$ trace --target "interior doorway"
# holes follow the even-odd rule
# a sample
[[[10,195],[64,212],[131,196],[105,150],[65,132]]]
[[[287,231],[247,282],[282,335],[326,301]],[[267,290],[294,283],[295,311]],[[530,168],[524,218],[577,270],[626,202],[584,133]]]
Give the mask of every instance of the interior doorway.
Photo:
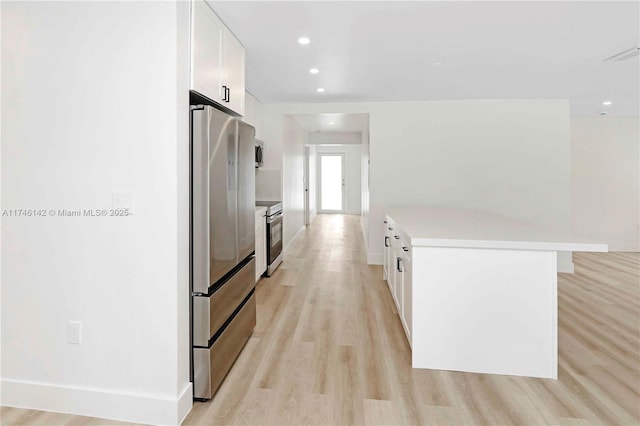
[[[318,170],[319,174],[319,211],[322,213],[344,213],[345,207],[345,157],[343,153],[319,153],[319,166]]]

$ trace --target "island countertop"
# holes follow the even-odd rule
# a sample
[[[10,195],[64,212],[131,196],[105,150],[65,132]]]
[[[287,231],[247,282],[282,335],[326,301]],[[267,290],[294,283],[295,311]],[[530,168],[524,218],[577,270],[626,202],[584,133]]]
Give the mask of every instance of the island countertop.
[[[536,225],[490,212],[455,207],[433,206],[413,206],[409,207],[391,207],[384,209],[385,215],[405,234],[413,247],[447,247],[526,250],[606,252],[608,248],[606,244],[599,243],[567,233],[559,232]]]

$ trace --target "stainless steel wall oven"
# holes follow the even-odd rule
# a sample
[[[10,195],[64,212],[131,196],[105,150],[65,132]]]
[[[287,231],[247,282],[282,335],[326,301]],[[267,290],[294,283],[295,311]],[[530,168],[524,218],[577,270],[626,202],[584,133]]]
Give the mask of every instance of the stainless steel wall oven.
[[[282,261],[283,239],[283,212],[282,203],[278,201],[257,201],[255,205],[267,207],[266,219],[267,229],[267,264],[268,266],[265,275],[270,277]]]

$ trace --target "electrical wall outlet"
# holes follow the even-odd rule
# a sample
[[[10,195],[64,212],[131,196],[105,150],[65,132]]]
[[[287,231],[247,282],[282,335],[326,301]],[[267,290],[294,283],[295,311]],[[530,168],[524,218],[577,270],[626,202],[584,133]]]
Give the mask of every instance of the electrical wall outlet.
[[[79,321],[68,321],[68,343],[73,344],[81,344],[82,334],[82,323]]]

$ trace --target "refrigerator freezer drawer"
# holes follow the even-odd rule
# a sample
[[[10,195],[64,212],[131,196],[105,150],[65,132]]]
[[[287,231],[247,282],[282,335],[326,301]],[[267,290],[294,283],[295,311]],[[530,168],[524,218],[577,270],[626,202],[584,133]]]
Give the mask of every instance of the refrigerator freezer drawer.
[[[193,346],[208,347],[210,340],[255,286],[255,258],[252,258],[245,266],[238,271],[214,293],[210,296],[193,296]]]
[[[210,348],[193,348],[194,382],[194,397],[201,399],[210,399],[219,387],[240,352],[251,335],[256,323],[256,309],[255,294],[252,294],[235,317]]]

